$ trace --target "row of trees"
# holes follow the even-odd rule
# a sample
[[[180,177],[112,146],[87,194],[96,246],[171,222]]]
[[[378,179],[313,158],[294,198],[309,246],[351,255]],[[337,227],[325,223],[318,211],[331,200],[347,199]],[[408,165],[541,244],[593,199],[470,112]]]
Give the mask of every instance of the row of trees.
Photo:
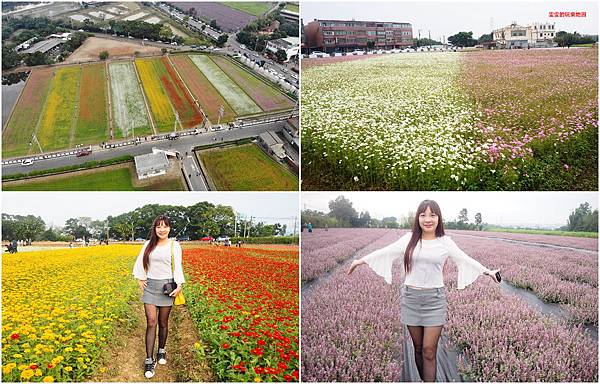
[[[88,240],[92,238],[102,240],[107,239],[126,240],[147,239],[154,219],[161,214],[167,215],[172,222],[172,228],[170,236],[189,237],[192,241],[207,236],[217,237],[223,236],[258,237],[281,236],[286,234],[286,226],[279,223],[268,224],[248,218],[237,217],[232,207],[221,205],[216,205],[206,202],[201,202],[188,207],[152,204],[144,206],[117,216],[109,216],[104,220],[93,220],[88,217],[79,217],[67,219],[63,228],[46,228],[46,224],[41,218],[31,215],[25,216],[2,214],[2,239],[30,242],[36,240],[59,241],[71,241],[77,239]]]
[[[569,47],[578,44],[590,44],[598,41],[598,36],[583,36],[576,32],[572,33],[569,33],[565,31],[558,31],[553,40],[555,43],[562,47]],[[455,46],[466,47],[470,47],[492,41],[493,37],[491,33],[482,35],[477,39],[473,38],[473,32],[468,32],[462,31],[454,35],[448,37],[448,42]],[[432,45],[439,44],[439,42],[432,41],[428,41],[429,44],[425,44],[420,40],[430,40],[428,39],[418,39],[417,45],[423,46],[424,45]]]
[[[302,226],[310,222],[316,228],[334,227],[375,228],[398,228],[411,229],[416,212],[410,212],[401,218],[391,217],[385,217],[380,220],[371,217],[368,211],[359,212],[354,209],[352,202],[343,196],[339,196],[334,200],[329,201],[329,213],[309,209],[303,210],[301,216]],[[592,210],[588,202],[582,204],[569,215],[566,226],[559,230],[583,232],[598,232],[598,210]],[[481,213],[477,212],[474,216],[474,221],[470,220],[467,208],[462,208],[457,218],[453,220],[444,220],[444,227],[448,229],[471,230],[484,230],[486,226]]]

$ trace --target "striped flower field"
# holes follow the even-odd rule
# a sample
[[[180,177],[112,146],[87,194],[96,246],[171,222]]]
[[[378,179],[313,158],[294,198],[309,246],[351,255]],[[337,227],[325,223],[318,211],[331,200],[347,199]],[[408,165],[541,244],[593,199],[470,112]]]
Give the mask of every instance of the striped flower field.
[[[348,190],[597,190],[597,96],[598,90],[597,49],[565,49],[398,54],[341,62],[315,59],[303,61],[302,83],[303,177],[307,189]]]
[[[44,152],[72,148],[81,144],[99,144],[104,141],[147,136],[173,130],[177,113],[181,124],[177,124],[177,129],[189,129],[201,126],[205,115],[213,124],[232,121],[239,117],[276,111],[292,109],[296,103],[278,89],[225,56],[213,60],[212,55],[186,54],[173,55],[124,61],[105,62],[81,65],[63,65],[50,68],[36,68],[32,70],[28,81],[3,132],[3,154],[5,158],[23,156],[39,152],[37,145],[29,146],[35,132]],[[219,109],[223,107],[223,116],[219,117]]]

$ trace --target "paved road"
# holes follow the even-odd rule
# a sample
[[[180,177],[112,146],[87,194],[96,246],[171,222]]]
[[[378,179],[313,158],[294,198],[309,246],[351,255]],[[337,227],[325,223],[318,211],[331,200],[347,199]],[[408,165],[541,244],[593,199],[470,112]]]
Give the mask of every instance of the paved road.
[[[201,145],[206,145],[214,143],[218,141],[232,141],[255,137],[264,132],[271,130],[278,130],[284,127],[286,121],[277,121],[277,122],[261,124],[235,129],[215,132],[201,133],[197,135],[184,136],[176,140],[144,141],[136,145],[132,145],[108,149],[102,149],[99,147],[94,147],[92,154],[83,157],[67,156],[35,161],[33,165],[24,167],[19,164],[10,164],[1,166],[3,175],[51,169],[66,166],[80,164],[94,160],[106,160],[125,155],[131,155],[135,156],[152,152],[152,147],[172,151],[177,151],[180,155],[185,157],[185,151],[189,154],[194,147]]]
[[[182,161],[184,174],[188,182],[189,190],[196,191],[208,191],[209,189],[207,183],[198,163],[196,161],[194,154],[190,154],[186,156],[185,155]]]

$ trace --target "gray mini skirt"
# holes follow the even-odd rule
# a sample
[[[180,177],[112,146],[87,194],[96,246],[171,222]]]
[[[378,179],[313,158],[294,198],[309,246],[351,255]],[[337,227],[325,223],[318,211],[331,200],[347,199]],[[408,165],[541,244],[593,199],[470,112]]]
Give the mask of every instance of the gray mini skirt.
[[[147,285],[143,292],[141,299],[142,302],[146,304],[152,304],[158,306],[172,306],[174,301],[174,297],[163,294],[163,285],[170,282],[174,282],[174,279],[152,279],[148,278],[146,281]]]
[[[438,326],[446,324],[447,304],[444,288],[416,289],[403,285],[402,289],[401,312],[401,322],[406,325],[417,326]]]

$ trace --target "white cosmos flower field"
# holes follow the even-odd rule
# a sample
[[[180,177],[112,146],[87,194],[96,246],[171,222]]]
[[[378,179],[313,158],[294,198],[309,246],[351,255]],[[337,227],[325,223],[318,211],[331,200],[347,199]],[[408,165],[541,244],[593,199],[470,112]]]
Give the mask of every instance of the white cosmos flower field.
[[[302,72],[302,92],[303,162],[309,166],[325,161],[331,166],[337,164],[341,174],[363,184],[372,181],[380,185],[399,186],[403,189],[415,189],[427,183],[433,188],[455,184],[455,188],[460,188],[464,171],[472,168],[480,155],[474,139],[474,122],[477,118],[477,112],[466,97],[453,86],[460,69],[459,57],[454,52],[432,55],[397,55],[309,68]]]

